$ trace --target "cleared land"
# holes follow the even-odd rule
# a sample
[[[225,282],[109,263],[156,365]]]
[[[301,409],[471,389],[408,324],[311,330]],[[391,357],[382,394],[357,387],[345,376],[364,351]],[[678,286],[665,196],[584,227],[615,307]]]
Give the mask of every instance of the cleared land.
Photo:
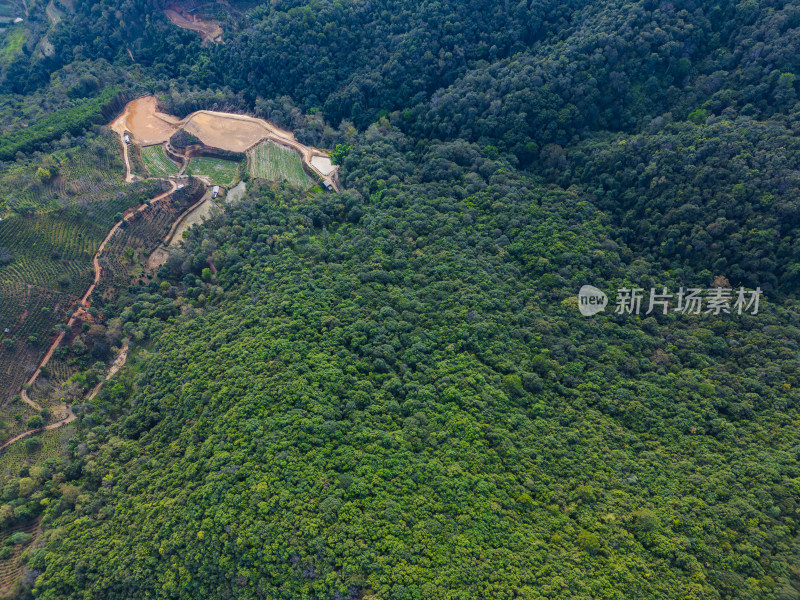
[[[214,147],[236,152],[244,152],[264,138],[267,132],[256,123],[249,120],[228,117],[208,112],[198,112],[188,118],[184,126],[185,131],[195,136],[208,146]]]
[[[316,156],[311,157],[311,163],[314,168],[325,176],[329,175],[333,172],[335,168],[332,163],[330,157]]]
[[[180,167],[167,156],[163,146],[159,145],[146,146],[141,148],[141,157],[144,164],[152,176],[168,176],[177,174]]]
[[[156,99],[152,96],[146,96],[132,101],[127,105],[124,112],[111,124],[111,128],[121,135],[126,131],[131,132],[136,143],[143,146],[163,143],[169,139],[178,128],[176,124],[156,111]]]
[[[211,195],[209,192],[205,197],[204,201],[182,219],[179,222],[172,233],[169,243],[170,246],[176,246],[183,241],[183,234],[193,226],[201,223],[209,218],[215,208],[218,208],[217,204],[211,199]]]
[[[179,7],[173,5],[164,10],[164,13],[173,24],[179,27],[190,30],[195,31],[200,34],[201,38],[213,41],[220,41],[223,31],[219,25],[212,21],[202,20],[198,16],[190,14],[184,11]]]
[[[238,172],[239,163],[234,161],[208,157],[197,157],[191,159],[187,168],[187,174],[203,178],[206,178],[214,184],[228,187],[233,184]]]
[[[248,171],[251,176],[273,181],[284,181],[307,189],[314,183],[303,168],[301,159],[298,153],[293,150],[267,140],[247,152]]]
[[[338,190],[339,186],[336,176],[339,167],[332,165],[326,152],[299,143],[290,132],[280,129],[268,121],[244,115],[203,110],[191,114],[182,120],[156,111],[156,98],[150,96],[137,99],[129,103],[122,114],[112,122],[111,127],[121,138],[127,130],[132,134],[132,142],[139,146],[148,146],[164,142],[175,132],[182,129],[200,140],[204,146],[242,154],[264,140],[271,140],[298,152],[306,166]],[[127,147],[123,151],[127,156]]]

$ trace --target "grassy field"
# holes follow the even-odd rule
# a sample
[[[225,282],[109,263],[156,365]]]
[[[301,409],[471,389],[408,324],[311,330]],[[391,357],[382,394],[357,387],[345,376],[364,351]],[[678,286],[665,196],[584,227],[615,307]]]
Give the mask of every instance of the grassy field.
[[[234,183],[238,173],[239,163],[234,161],[220,159],[208,157],[197,157],[191,159],[186,171],[189,175],[202,176],[206,176],[215,184],[228,187]]]
[[[179,166],[167,156],[165,151],[161,144],[141,148],[141,157],[144,164],[148,171],[154,176],[168,176],[177,174],[179,170]]]
[[[266,141],[247,152],[248,171],[251,176],[277,182],[284,181],[307,189],[314,183],[303,168],[301,158],[298,153],[293,150],[279,145],[270,141]]]

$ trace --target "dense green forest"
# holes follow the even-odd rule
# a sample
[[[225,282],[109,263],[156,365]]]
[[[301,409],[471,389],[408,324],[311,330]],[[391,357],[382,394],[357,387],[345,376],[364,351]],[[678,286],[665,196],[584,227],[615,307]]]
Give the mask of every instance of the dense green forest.
[[[127,365],[91,401],[75,400],[76,434],[65,450],[0,478],[0,529],[9,532],[39,519],[44,532],[21,555],[26,569],[11,594],[21,598],[246,598],[338,600],[517,599],[800,599],[800,309],[796,297],[800,282],[800,144],[800,7],[790,2],[633,1],[531,2],[281,1],[233,5],[216,45],[168,22],[159,3],[140,0],[74,0],[47,35],[55,50],[49,57],[26,51],[1,68],[0,125],[4,180],[32,172],[122,98],[154,92],[165,112],[182,116],[200,108],[249,112],[291,129],[302,143],[336,149],[343,193],[315,194],[250,178],[243,198],[189,233],[154,276],[94,299],[100,335],[132,345]],[[575,294],[586,283],[611,292],[624,287],[760,287],[764,294],[758,314],[580,315]],[[71,385],[97,382],[99,369],[86,357]],[[0,549],[0,561],[12,555],[11,540]]]

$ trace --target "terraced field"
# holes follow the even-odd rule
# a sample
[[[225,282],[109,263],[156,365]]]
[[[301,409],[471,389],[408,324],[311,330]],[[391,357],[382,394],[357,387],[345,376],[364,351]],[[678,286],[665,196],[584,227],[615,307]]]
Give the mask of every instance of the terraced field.
[[[157,194],[165,184],[155,181],[128,184],[123,181],[123,168],[119,156],[119,142],[110,131],[90,140],[85,148],[69,148],[32,160],[12,163],[0,170],[0,262],[0,405],[19,392],[22,384],[35,370],[37,362],[52,340],[55,326],[66,321],[67,313],[93,280],[92,257],[118,215]]]
[[[20,558],[25,549],[35,542],[36,537],[40,532],[39,523],[41,519],[37,518],[26,523],[18,525],[2,533],[2,544],[5,544],[14,533],[21,532],[33,537],[26,543],[22,543],[13,545],[13,552],[10,557],[0,561],[0,594],[5,595],[12,591],[12,587],[23,571],[24,565]]]
[[[237,178],[240,162],[208,157],[196,157],[191,159],[187,167],[186,174],[207,178],[214,184],[228,187],[232,185]]]
[[[192,180],[187,186],[174,194],[169,202],[161,202],[135,215],[124,228],[119,230],[108,242],[100,258],[102,273],[99,285],[95,292],[103,296],[110,296],[122,286],[130,285],[132,281],[141,276],[147,263],[146,259],[160,244],[170,230],[170,226],[178,217],[183,212],[203,195],[205,187],[196,180]]]
[[[63,455],[70,437],[76,432],[74,423],[63,427],[54,429],[37,434],[43,444],[38,450],[32,452],[27,449],[24,441],[12,444],[0,453],[0,482],[8,476],[17,476],[21,468],[27,465],[32,465],[46,457]]]
[[[91,280],[91,258],[105,235],[104,225],[78,215],[60,218],[51,212],[29,216],[13,216],[0,222],[0,247],[5,248],[12,258],[10,263],[0,268],[0,283],[22,283],[70,293],[79,297]]]
[[[141,148],[141,157],[144,164],[150,174],[157,177],[174,175],[178,173],[179,169],[178,165],[168,157],[162,145],[158,144]]]
[[[305,189],[313,185],[313,181],[303,168],[301,158],[298,153],[293,150],[270,141],[265,141],[247,152],[247,166],[250,176],[278,182],[285,181],[291,184],[299,186]]]
[[[105,130],[86,143],[85,147],[77,147],[60,150],[36,160],[10,163],[0,170],[0,216],[5,217],[8,212],[31,212],[75,206],[95,217],[109,217],[115,213],[103,210],[112,196],[129,195],[142,187],[141,183],[132,186],[124,181],[125,168],[120,156],[119,141],[113,132]]]

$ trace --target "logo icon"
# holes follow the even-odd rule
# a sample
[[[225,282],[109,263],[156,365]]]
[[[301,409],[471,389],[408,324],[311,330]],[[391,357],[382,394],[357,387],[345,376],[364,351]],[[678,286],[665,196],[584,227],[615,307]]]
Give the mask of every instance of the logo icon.
[[[603,311],[608,303],[608,299],[605,293],[596,287],[589,285],[583,285],[578,292],[578,301],[580,313],[585,316],[591,316]]]

